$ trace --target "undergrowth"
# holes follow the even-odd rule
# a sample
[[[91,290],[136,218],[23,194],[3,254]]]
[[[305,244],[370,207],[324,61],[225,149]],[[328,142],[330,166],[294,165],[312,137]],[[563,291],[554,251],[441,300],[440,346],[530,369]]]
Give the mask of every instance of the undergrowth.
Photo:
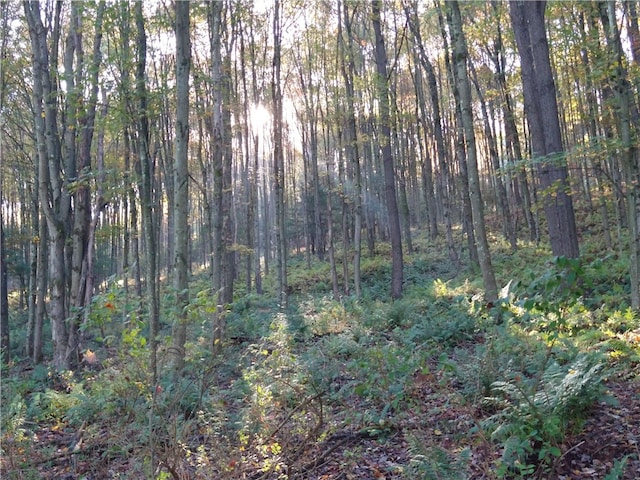
[[[536,246],[524,247],[517,255],[496,254],[496,271],[518,273],[503,281],[500,301],[486,306],[471,270],[455,271],[442,255],[445,250],[417,242],[417,252],[407,258],[407,279],[404,298],[392,303],[388,298],[389,261],[383,256],[363,258],[363,297],[332,298],[326,264],[314,262],[309,270],[302,260],[291,273],[292,294],[290,307],[283,312],[269,296],[243,293],[229,306],[227,338],[221,356],[213,357],[208,349],[209,320],[216,303],[205,278],[192,283],[185,376],[174,382],[168,366],[171,292],[166,291],[162,339],[159,351],[160,382],[151,385],[144,308],[115,279],[104,292],[94,298],[84,334],[90,339],[81,369],[63,373],[22,362],[2,366],[2,478],[35,478],[44,471],[58,472],[64,460],[73,474],[115,479],[125,471],[128,478],[320,478],[322,468],[342,468],[362,472],[373,445],[397,444],[397,460],[369,469],[373,478],[469,478],[480,469],[487,478],[547,478],[562,459],[565,438],[580,430],[594,403],[602,398],[606,379],[617,375],[629,379],[640,363],[640,320],[625,304],[625,285],[617,287],[621,261],[613,256],[580,262],[559,258],[544,263]],[[620,459],[611,470],[622,472],[628,459]],[[49,438],[50,448],[40,448],[44,438]],[[461,415],[450,419],[452,410]],[[57,442],[64,442],[62,454]]]

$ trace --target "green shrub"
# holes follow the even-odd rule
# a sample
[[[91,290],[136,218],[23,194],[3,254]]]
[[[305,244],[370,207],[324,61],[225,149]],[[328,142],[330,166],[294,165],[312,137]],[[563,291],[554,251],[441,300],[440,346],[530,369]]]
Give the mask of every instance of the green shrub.
[[[441,480],[463,480],[468,478],[468,466],[470,459],[471,453],[468,448],[454,454],[436,445],[432,445],[428,439],[416,434],[407,435],[408,448],[411,456],[404,475],[406,479]]]
[[[489,430],[492,439],[502,443],[503,453],[498,465],[498,475],[516,474],[525,477],[530,475],[538,469],[548,469],[552,464],[554,459],[561,455],[560,445],[568,429],[572,426],[580,423],[585,412],[602,394],[605,375],[604,364],[601,355],[592,353],[581,353],[570,363],[563,366],[551,360],[540,378],[533,382],[523,376],[515,376],[511,381],[498,381],[491,384],[494,396],[484,399],[487,403],[502,410],[483,421],[484,427]]]

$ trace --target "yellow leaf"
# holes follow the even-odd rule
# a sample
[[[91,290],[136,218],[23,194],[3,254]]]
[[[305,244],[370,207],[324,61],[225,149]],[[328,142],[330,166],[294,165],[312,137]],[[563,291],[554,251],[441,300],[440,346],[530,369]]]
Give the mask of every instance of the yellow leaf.
[[[98,359],[95,353],[89,349],[88,348],[84,354],[84,361],[88,364],[92,365],[97,363]]]

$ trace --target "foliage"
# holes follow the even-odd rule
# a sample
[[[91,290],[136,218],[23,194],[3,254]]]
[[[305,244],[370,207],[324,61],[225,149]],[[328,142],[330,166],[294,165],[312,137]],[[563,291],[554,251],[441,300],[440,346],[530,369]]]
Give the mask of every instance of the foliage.
[[[602,383],[605,377],[601,355],[584,353],[577,356],[572,362],[562,366],[552,361],[546,366],[540,378],[528,378],[523,375],[518,375],[508,381],[498,381],[491,384],[494,396],[485,398],[488,405],[502,409],[485,420],[484,425],[490,432],[492,439],[500,441],[503,445],[503,453],[498,465],[498,472],[501,477],[509,473],[515,473],[520,476],[529,476],[537,470],[551,467],[555,458],[561,455],[560,445],[569,428],[581,420],[584,413],[600,396],[603,390]]]
[[[333,449],[332,439],[345,437],[370,442],[366,450],[356,444],[343,450],[344,469],[350,457],[359,465],[369,448],[404,447],[397,464],[386,471],[402,471],[406,478],[467,478],[478,465],[476,444],[495,449],[483,468],[497,476],[526,478],[551,472],[562,458],[565,439],[579,430],[592,405],[600,397],[604,380],[615,371],[632,375],[640,357],[637,338],[640,321],[632,310],[611,310],[584,295],[595,291],[602,272],[596,263],[535,262],[533,255],[522,273],[527,282],[512,281],[503,289],[499,305],[487,309],[473,280],[431,277],[441,270],[414,253],[414,273],[402,299],[391,302],[383,295],[369,298],[370,292],[386,291],[385,275],[374,270],[384,262],[371,257],[365,298],[337,298],[304,285],[317,274],[300,273],[298,288],[285,312],[268,296],[239,294],[227,311],[228,334],[220,357],[212,357],[207,340],[216,297],[203,278],[192,281],[188,310],[189,332],[185,369],[180,379],[171,375],[166,363],[171,342],[168,335],[159,347],[160,383],[150,385],[145,313],[115,279],[91,304],[86,329],[97,362],[72,373],[57,374],[39,367],[3,386],[3,454],[26,473],[29,464],[27,452],[35,448],[35,428],[83,431],[86,438],[96,438],[105,461],[135,462],[132,478],[150,477],[150,451],[163,466],[154,476],[199,478],[262,475],[267,478],[310,468],[312,452]],[[173,312],[171,288],[163,288],[163,316],[170,319]],[[460,420],[449,419],[446,414],[466,409]],[[626,468],[621,460],[610,475]],[[498,260],[515,264],[518,260],[507,256]]]
[[[27,417],[27,405],[23,398],[17,394],[10,398],[3,393],[3,397],[2,401],[3,407],[2,417],[0,425],[0,453],[4,461],[0,461],[0,472],[15,470],[22,467],[26,463],[25,454],[31,447],[31,445],[35,440],[26,423]]]
[[[466,479],[468,474],[467,465],[469,461],[470,453],[468,449],[463,450],[454,454],[440,447],[429,445],[428,440],[417,435],[411,435],[408,437],[409,449],[411,456],[405,475],[406,479],[414,479],[418,478],[426,480],[462,480]]]

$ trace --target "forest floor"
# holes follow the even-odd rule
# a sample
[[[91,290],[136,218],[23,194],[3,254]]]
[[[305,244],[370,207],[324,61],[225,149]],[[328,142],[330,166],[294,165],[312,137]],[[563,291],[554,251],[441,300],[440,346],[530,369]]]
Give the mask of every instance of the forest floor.
[[[486,438],[478,426],[487,413],[463,401],[456,387],[442,370],[433,364],[433,373],[415,375],[406,403],[412,405],[411,410],[399,423],[393,425],[393,419],[379,431],[342,429],[309,446],[296,460],[295,478],[318,479],[393,479],[409,478],[406,469],[412,458],[410,439],[419,436],[426,455],[438,457],[439,466],[430,474],[414,478],[466,478],[472,480],[494,478],[495,463],[500,457],[503,448]],[[549,470],[521,477],[566,480],[617,478],[629,480],[640,479],[640,379],[634,378],[612,378],[606,382],[607,400],[599,401],[592,406],[581,429],[565,438],[561,447],[562,454]],[[89,437],[84,436],[83,425],[79,428],[61,424],[43,426],[34,431],[36,448],[30,451],[28,463],[35,468],[31,475],[7,477],[13,478],[71,479],[145,478],[132,473],[140,470],[140,457],[132,451],[104,456],[113,443],[107,424]],[[268,474],[256,466],[237,464],[225,474],[218,473],[209,478],[290,478],[276,473]],[[617,475],[607,477],[623,458],[627,460]],[[456,459],[463,450],[468,452],[462,468]],[[192,478],[188,470],[175,474],[175,478]],[[359,409],[359,400],[354,396],[352,408]]]
[[[62,375],[20,360],[2,369],[2,479],[284,479],[559,479],[640,479],[640,319],[632,311],[606,308],[607,304],[621,305],[624,292],[613,285],[626,267],[624,259],[583,261],[582,265],[539,263],[531,266],[539,251],[495,257],[497,268],[519,272],[527,281],[504,289],[500,312],[482,304],[475,281],[448,269],[446,259],[425,248],[425,253],[408,257],[406,298],[392,303],[384,298],[389,265],[377,256],[364,264],[364,280],[371,296],[363,300],[333,299],[327,292],[325,266],[292,266],[291,282],[295,292],[289,309],[283,313],[271,300],[255,295],[241,296],[228,315],[228,337],[222,357],[211,357],[207,344],[209,299],[203,284],[194,284],[192,325],[184,380],[175,382],[166,374],[154,388],[149,385],[148,357],[143,322],[123,328],[116,320],[132,301],[116,286],[94,301],[96,332],[81,369]],[[160,347],[159,358],[165,358],[169,342]],[[578,279],[566,282],[575,266]]]
[[[635,380],[631,382],[613,381],[607,384],[608,391],[616,401],[616,405],[600,401],[594,406],[581,432],[567,438],[563,447],[564,452],[553,467],[553,472],[544,477],[561,480],[604,479],[620,458],[629,457],[624,472],[618,478],[632,480],[640,478],[639,442],[640,436],[640,382]],[[296,478],[323,479],[381,479],[404,478],[402,466],[409,461],[407,435],[413,428],[408,424],[393,430],[383,439],[373,438],[353,432],[346,432],[317,444],[307,452],[302,460],[306,471]],[[471,480],[491,478],[486,473],[501,452],[480,435],[463,435],[464,441],[457,440],[460,428],[468,431],[477,420],[467,406],[450,401],[452,393],[435,387],[431,377],[417,379],[414,394],[421,400],[422,412],[415,411],[416,418],[427,418],[440,428],[435,428],[427,441],[431,448],[438,448],[455,456],[455,452],[471,447],[467,478]],[[72,479],[129,478],[128,473],[139,469],[129,464],[134,458],[111,459],[102,471],[95,462],[106,442],[102,446],[99,437],[76,449],[76,454],[69,448],[82,433],[72,428],[60,428],[46,427],[36,432],[38,450],[32,453],[31,461],[42,479]],[[248,471],[239,476],[230,474],[229,478],[263,478]],[[103,432],[103,440],[108,439],[108,432]],[[436,417],[432,412],[441,412]]]

